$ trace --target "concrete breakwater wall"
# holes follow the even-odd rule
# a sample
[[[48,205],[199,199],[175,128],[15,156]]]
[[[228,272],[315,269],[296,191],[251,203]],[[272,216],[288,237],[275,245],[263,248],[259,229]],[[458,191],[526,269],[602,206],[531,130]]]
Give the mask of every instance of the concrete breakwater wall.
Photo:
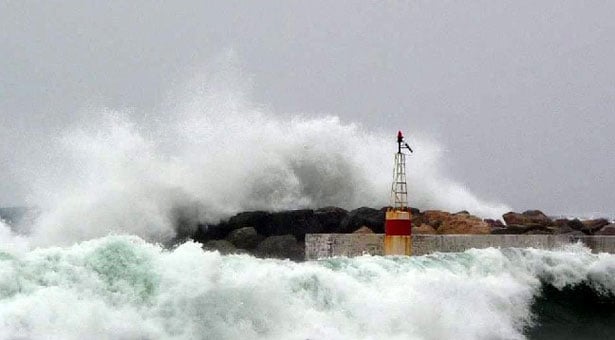
[[[594,252],[602,252],[615,253],[615,236],[548,235],[413,235],[413,255],[423,255],[435,252],[460,252],[473,248],[486,248],[490,247],[499,248],[523,248],[530,247],[544,249],[552,249],[570,243],[582,242]],[[306,234],[305,243],[305,251],[307,260],[338,256],[359,256],[364,254],[383,255],[384,234]]]

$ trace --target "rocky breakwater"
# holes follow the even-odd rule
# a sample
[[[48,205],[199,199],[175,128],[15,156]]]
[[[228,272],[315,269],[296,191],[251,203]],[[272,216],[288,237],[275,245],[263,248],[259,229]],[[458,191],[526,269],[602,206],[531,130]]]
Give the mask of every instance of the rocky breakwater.
[[[492,231],[489,223],[478,217],[472,215],[466,211],[456,213],[452,213],[436,210],[429,210],[421,212],[417,209],[413,209],[412,216],[413,234],[488,234]]]
[[[572,219],[552,218],[538,210],[529,210],[522,213],[510,212],[503,215],[505,225],[498,221],[491,221],[492,230],[491,234],[560,234],[583,235],[615,235],[615,225],[605,218],[589,219],[588,220]]]
[[[275,212],[257,211],[243,212],[217,224],[201,224],[192,239],[202,243],[204,248],[210,250],[217,250],[224,254],[239,253],[246,253],[261,257],[286,258],[299,261],[304,259],[305,235],[309,233],[384,233],[384,224],[386,207],[379,209],[364,207],[349,211],[336,207],[328,207],[314,210],[309,209]],[[488,223],[466,212],[452,214],[447,212],[431,210],[423,212],[412,207],[413,224],[419,227],[412,228],[414,233],[453,234],[482,234],[489,233],[491,229]]]
[[[309,209],[275,212],[257,211],[243,212],[217,224],[200,224],[196,233],[193,237],[194,241],[202,242],[204,249],[217,250],[224,254],[235,253],[248,253],[260,257],[285,258],[300,261],[304,259],[304,241],[306,233],[326,233],[341,232],[348,230],[344,221],[348,220],[349,212],[343,209],[335,207],[329,207],[313,210]]]
[[[259,211],[243,212],[217,224],[200,224],[196,233],[192,238],[196,241],[201,242],[204,248],[210,250],[217,250],[224,254],[237,253],[248,253],[259,257],[286,258],[299,261],[304,259],[305,253],[305,235],[309,233],[384,233],[384,221],[386,208],[378,209],[364,207],[349,211],[336,207],[326,207],[314,210],[309,209],[274,212]]]
[[[423,212],[414,211],[412,216],[413,228],[413,234],[526,234],[530,235],[537,234],[560,234],[583,235],[615,235],[615,225],[605,218],[591,219],[586,220],[554,218],[550,217],[538,210],[529,210],[522,213],[508,212],[502,216],[502,220],[486,219],[481,219],[466,212],[451,213],[435,210],[428,210]]]
[[[349,211],[336,207],[328,207],[319,209],[307,209],[275,212],[257,211],[243,212],[217,224],[201,224],[192,239],[202,243],[205,249],[217,250],[224,254],[237,253],[246,253],[261,257],[279,258],[300,261],[304,259],[305,235],[309,233],[384,233],[385,208],[379,209],[364,207]],[[437,210],[422,211],[411,207],[413,234],[560,234],[583,235],[615,235],[615,226],[606,219],[594,219],[588,220],[552,218],[537,210],[532,210],[521,213],[511,212],[502,215],[503,220],[482,219],[465,211],[454,213]]]

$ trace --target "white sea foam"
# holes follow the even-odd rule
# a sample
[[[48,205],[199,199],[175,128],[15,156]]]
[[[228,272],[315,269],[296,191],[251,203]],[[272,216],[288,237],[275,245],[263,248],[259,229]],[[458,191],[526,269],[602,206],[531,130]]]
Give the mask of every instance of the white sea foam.
[[[615,293],[615,255],[591,253],[579,244],[556,251],[528,249],[484,249],[455,254],[438,254],[408,258],[388,258],[378,257],[340,258],[304,263],[257,259],[244,255],[222,256],[214,252],[203,252],[199,244],[187,243],[172,250],[165,250],[133,236],[112,236],[76,244],[65,248],[54,247],[21,253],[0,251],[0,339],[106,339],[129,338],[166,339],[509,339],[522,339],[524,327],[531,323],[530,306],[543,281],[558,287],[571,286],[584,282],[604,292]]]
[[[28,238],[22,235],[16,234],[11,228],[7,222],[1,219],[0,220],[0,248],[8,251],[21,253],[26,251],[30,248],[30,243]]]

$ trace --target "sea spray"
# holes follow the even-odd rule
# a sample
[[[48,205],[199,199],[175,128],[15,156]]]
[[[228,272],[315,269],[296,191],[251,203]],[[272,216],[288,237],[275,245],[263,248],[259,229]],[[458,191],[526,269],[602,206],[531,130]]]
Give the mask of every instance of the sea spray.
[[[245,255],[222,256],[215,252],[204,252],[198,243],[189,242],[168,250],[133,236],[109,236],[65,247],[42,248],[20,253],[5,249],[0,257],[0,338],[61,339],[95,338],[202,339],[438,339],[480,339],[491,338],[522,339],[526,329],[532,325],[531,305],[545,285],[562,289],[583,284],[593,287],[596,295],[613,295],[615,256],[607,254],[593,254],[579,244],[553,251],[530,249],[488,249],[413,257],[379,257],[337,258],[301,263],[287,261],[258,259]]]
[[[28,250],[30,246],[30,240],[26,236],[15,233],[9,223],[4,220],[0,219],[0,250],[15,252],[24,252]]]
[[[363,206],[383,206],[387,204],[395,131],[385,135],[333,116],[310,118],[300,115],[282,118],[248,102],[234,91],[209,88],[181,97],[165,112],[152,114],[155,119],[137,119],[138,113],[104,108],[88,108],[87,118],[76,122],[48,141],[49,152],[24,174],[34,174],[25,181],[31,185],[29,202],[41,208],[40,216],[28,229],[33,243],[40,245],[69,244],[114,233],[134,234],[153,242],[164,242],[194,233],[197,222],[216,222],[240,211],[315,208],[333,205],[351,209]],[[418,134],[409,125],[406,136],[416,151],[408,162],[410,204],[422,208],[441,208],[449,211],[468,210],[480,216],[497,217],[510,209],[504,205],[480,200],[462,185],[454,182],[441,173],[441,151],[437,144]]]

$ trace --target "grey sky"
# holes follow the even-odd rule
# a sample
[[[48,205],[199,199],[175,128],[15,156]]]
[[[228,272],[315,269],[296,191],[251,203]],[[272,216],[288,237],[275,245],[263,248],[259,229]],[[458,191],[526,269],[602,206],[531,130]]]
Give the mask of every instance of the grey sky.
[[[550,213],[615,212],[615,1],[514,1],[443,1],[385,2],[349,1],[255,2],[167,1],[93,2],[75,1],[45,2],[4,1],[0,3],[0,138],[0,205],[19,204],[24,197],[20,160],[35,155],[48,138],[79,117],[80,108],[92,104],[146,111],[156,107],[173,85],[186,80],[192,72],[228,50],[233,50],[253,88],[252,99],[279,114],[307,113],[339,115],[346,122],[360,121],[367,129],[395,132],[398,127],[409,126],[439,142],[446,150],[447,174],[466,185],[480,197],[500,201],[520,210],[539,207]]]

